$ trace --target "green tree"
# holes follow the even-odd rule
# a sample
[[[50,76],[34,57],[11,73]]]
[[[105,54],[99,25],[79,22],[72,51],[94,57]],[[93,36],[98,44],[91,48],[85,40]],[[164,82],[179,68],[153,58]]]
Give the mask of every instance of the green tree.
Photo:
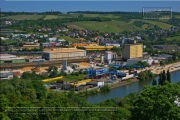
[[[153,79],[152,84],[153,85],[157,85],[157,83],[156,79]]]
[[[9,102],[8,98],[5,98],[7,97],[3,94],[1,94],[0,97],[0,112],[6,111],[5,110],[5,108],[9,106]]]
[[[159,76],[158,83],[159,85],[163,85],[162,73],[160,73]]]
[[[160,61],[160,66],[164,66],[166,64],[162,61]]]
[[[169,68],[166,75],[167,77],[167,81],[170,82],[171,82],[171,75],[169,71]]]
[[[165,70],[163,70],[162,77],[163,84],[162,82],[163,85],[166,79],[166,75]]]
[[[40,51],[44,51],[42,50],[44,49],[42,43],[40,43]]]
[[[174,102],[176,98],[175,96],[179,94],[180,94],[180,86],[178,85],[174,85],[170,83],[165,84],[167,85],[159,86],[153,86],[145,87],[137,96],[133,103],[132,115],[132,119],[139,120],[141,120],[145,118],[150,120],[155,119],[180,119],[180,109],[174,103]]]

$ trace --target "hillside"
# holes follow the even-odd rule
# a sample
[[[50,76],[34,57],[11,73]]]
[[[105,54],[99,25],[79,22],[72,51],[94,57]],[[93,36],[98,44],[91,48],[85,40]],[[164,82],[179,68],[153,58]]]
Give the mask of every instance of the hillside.
[[[144,29],[148,27],[148,24],[145,24],[141,27],[143,28],[139,27],[138,27],[133,24],[134,21],[142,21],[146,23],[149,23],[149,26],[157,25],[159,27],[163,29],[168,29],[172,27],[173,26],[162,22],[146,20],[141,20],[137,19],[135,20],[131,20],[131,21],[127,23],[122,21],[118,21],[116,20],[103,22],[91,21],[85,21],[66,23],[63,25],[67,25],[76,29],[81,29],[94,30],[98,30],[102,32],[121,32],[125,30],[131,31],[140,30],[146,30]]]
[[[135,31],[137,30],[139,31],[154,27],[155,25],[163,29],[168,29],[172,27],[172,25],[168,24],[167,25],[168,19],[160,19],[156,21],[154,20],[145,20],[140,18],[142,17],[138,14],[86,14],[74,13],[72,14],[67,14],[47,15],[40,15],[36,14],[28,15],[24,14],[18,15],[14,15],[6,16],[2,15],[2,19],[24,20],[39,20],[37,19],[50,20],[56,19],[60,22],[59,23],[63,22],[62,23],[76,29],[81,29],[94,30],[94,31],[98,30],[101,32],[121,32],[125,30],[131,31]],[[176,15],[176,17],[179,17],[179,15]],[[98,21],[97,19],[98,17]]]

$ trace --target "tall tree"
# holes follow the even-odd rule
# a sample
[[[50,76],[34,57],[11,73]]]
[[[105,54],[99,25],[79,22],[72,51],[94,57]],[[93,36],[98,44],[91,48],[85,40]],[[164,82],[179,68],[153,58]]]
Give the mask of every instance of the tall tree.
[[[163,85],[162,74],[161,72],[159,75],[158,83],[159,85]]]
[[[165,70],[163,70],[162,77],[163,85],[166,79],[166,75]]]
[[[171,76],[169,70],[169,68],[166,75],[167,77],[167,81],[170,82],[171,82]]]
[[[44,44],[40,43],[40,51],[43,51],[44,47],[43,49],[43,45]]]
[[[156,79],[153,79],[152,84],[153,85],[157,85],[157,83]]]

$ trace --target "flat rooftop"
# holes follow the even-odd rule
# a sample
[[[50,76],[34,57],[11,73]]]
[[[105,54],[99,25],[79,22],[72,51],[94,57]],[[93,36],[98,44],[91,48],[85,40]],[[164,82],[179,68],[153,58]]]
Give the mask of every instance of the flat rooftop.
[[[144,45],[142,44],[125,44],[125,46],[129,46],[136,45]]]
[[[55,48],[57,49],[52,49],[44,51],[42,52],[45,53],[57,53],[61,52],[65,53],[74,52],[84,52],[85,50],[78,49],[74,48]]]
[[[16,55],[6,54],[0,54],[0,60],[9,60],[22,59],[26,59],[22,57],[17,57]]]

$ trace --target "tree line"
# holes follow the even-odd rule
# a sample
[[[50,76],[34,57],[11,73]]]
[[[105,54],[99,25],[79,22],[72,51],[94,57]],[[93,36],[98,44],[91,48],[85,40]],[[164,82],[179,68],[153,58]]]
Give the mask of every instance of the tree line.
[[[33,79],[30,75],[27,79],[21,79],[16,77],[10,80],[1,80],[0,83],[0,119],[7,119],[5,120],[13,119],[20,120],[24,119],[43,120],[56,119],[60,120],[71,119],[77,120],[82,119],[90,120],[94,119],[99,120],[97,119],[110,120],[110,119],[117,120],[122,119],[131,120],[148,119],[146,120],[155,119],[180,119],[180,108],[174,102],[176,98],[180,96],[180,83],[175,84],[167,83],[162,86],[161,85],[151,86],[145,87],[141,92],[137,93],[132,93],[124,98],[109,99],[105,101],[95,104],[91,104],[87,103],[84,97],[80,97],[80,95],[76,93],[72,90],[69,92],[57,92],[48,90],[43,86],[42,82],[37,79]],[[114,107],[115,111],[74,111],[67,108],[74,107],[82,108],[81,107],[98,108],[105,107],[103,108],[110,107]],[[30,108],[20,112],[17,114],[18,110],[14,111],[11,109],[7,109],[7,107],[17,107]],[[58,111],[58,107],[63,107],[67,109],[67,111]],[[46,107],[56,108],[57,111],[47,109],[41,110]],[[28,111],[30,109],[34,107],[38,107],[36,111]],[[27,110],[29,113],[27,115]]]
[[[157,80],[153,79],[152,84],[153,85],[158,85],[156,84],[160,85],[164,85],[166,81],[170,83],[171,83],[171,75],[168,69],[166,74],[165,70],[162,70],[164,71],[160,73],[158,77],[160,77],[158,79],[158,83]]]

